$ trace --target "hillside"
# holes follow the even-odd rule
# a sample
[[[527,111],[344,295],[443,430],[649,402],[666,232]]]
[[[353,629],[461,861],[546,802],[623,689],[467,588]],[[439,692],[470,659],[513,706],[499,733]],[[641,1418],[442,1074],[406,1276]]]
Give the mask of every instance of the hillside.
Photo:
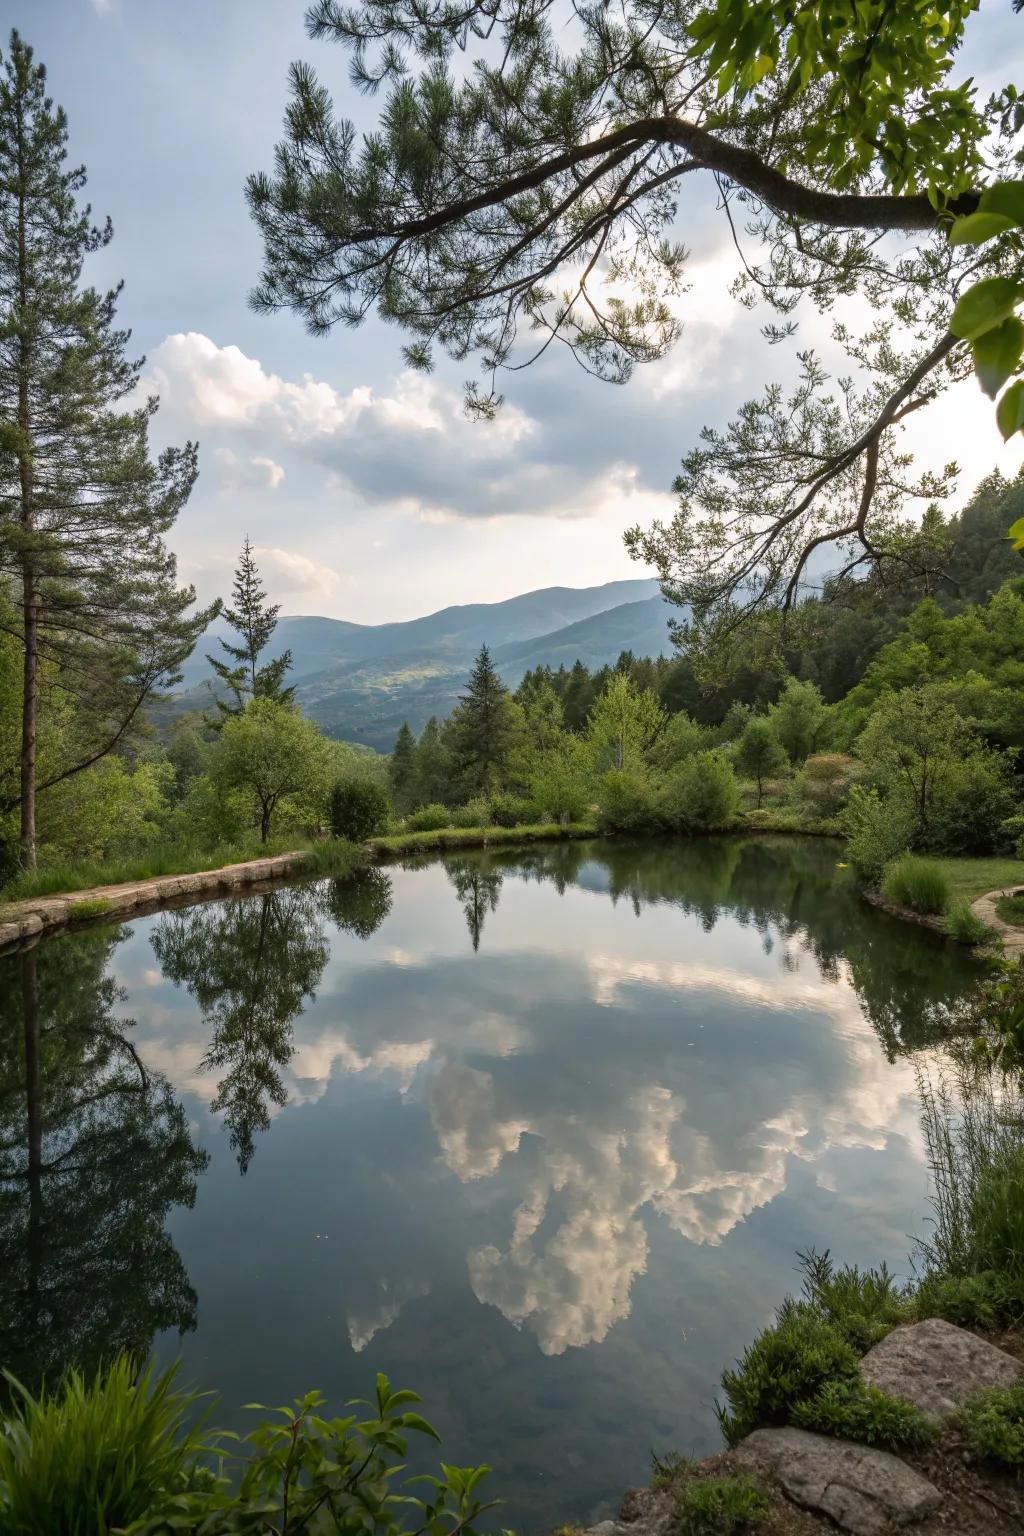
[[[300,706],[332,735],[388,751],[405,718],[417,732],[431,715],[447,716],[456,701],[472,659],[482,643],[490,645],[503,678],[514,688],[526,671],[542,664],[571,666],[578,657],[592,668],[614,661],[622,650],[652,655],[669,650],[667,622],[672,610],[660,597],[656,580],[625,580],[583,589],[556,587],[528,593],[497,603],[453,606],[408,622],[364,626],[326,617],[293,616],[280,619],[271,649],[275,655],[290,647],[293,655],[292,677]],[[206,653],[217,652],[218,625],[209,631],[186,666],[183,687],[172,708],[203,707],[208,700]]]

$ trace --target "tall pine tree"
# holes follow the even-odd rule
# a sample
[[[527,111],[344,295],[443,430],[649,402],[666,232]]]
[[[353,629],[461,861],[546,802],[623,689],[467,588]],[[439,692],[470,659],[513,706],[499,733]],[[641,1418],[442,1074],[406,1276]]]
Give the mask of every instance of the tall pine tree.
[[[293,699],[294,687],[282,687],[283,678],[292,665],[291,651],[287,650],[279,657],[260,666],[259,659],[275,631],[280,605],[266,605],[266,590],[262,587],[249,540],[246,536],[232,588],[233,607],[224,608],[224,618],[240,637],[242,643],[235,645],[220,637],[219,643],[231,662],[207,656],[215,675],[231,696],[230,701],[218,696],[216,703],[221,716],[238,715],[250,698],[266,698],[289,705]]]
[[[154,463],[148,452],[148,427],[158,403],[128,404],[143,365],[125,357],[130,333],[115,328],[117,289],[104,293],[80,285],[84,259],[111,240],[110,222],[99,230],[77,196],[86,182],[84,168],[68,168],[66,115],[46,96],[44,71],[15,31],[0,71],[0,577],[12,600],[11,617],[1,620],[18,645],[21,662],[20,761],[2,776],[15,782],[0,791],[0,813],[19,806],[21,860],[29,868],[36,863],[36,799],[39,792],[85,769],[121,744],[156,687],[172,682],[216,608],[188,616],[195,592],[177,587],[174,557],[162,543],[197,478],[197,446],[165,449]],[[47,769],[38,771],[38,744],[50,698],[65,723],[47,747]]]
[[[502,786],[515,730],[515,720],[512,700],[493,664],[488,647],[484,643],[477,656],[464,694],[449,721],[447,737],[463,789],[470,794],[488,793]]]
[[[393,805],[400,814],[404,814],[414,808],[416,801],[417,760],[415,738],[407,722],[403,722],[396,738],[389,766],[389,776]]]

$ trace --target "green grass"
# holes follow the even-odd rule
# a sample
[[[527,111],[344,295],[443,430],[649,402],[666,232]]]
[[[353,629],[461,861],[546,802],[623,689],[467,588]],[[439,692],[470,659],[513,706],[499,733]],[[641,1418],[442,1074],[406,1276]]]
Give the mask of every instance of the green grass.
[[[1000,897],[996,904],[996,913],[1002,921],[1012,926],[1024,927],[1024,894]]]
[[[598,835],[596,826],[584,823],[523,825],[516,827],[441,828],[436,830],[404,833],[372,839],[368,845],[372,852],[399,854],[544,841],[558,841],[588,838]]]
[[[971,901],[991,890],[1017,885],[1024,885],[1024,861],[1010,856],[969,858],[936,857],[931,861],[942,869],[949,884],[951,901]]]
[[[772,1500],[760,1482],[750,1474],[740,1473],[695,1479],[686,1485],[677,1502],[678,1522],[676,1528],[678,1536],[737,1536],[766,1519],[772,1512]]]
[[[882,881],[882,893],[887,901],[923,914],[944,914],[951,904],[951,887],[945,872],[937,862],[908,852],[891,861],[884,869]]]
[[[202,872],[241,862],[295,852],[305,854],[305,867],[312,873],[345,873],[360,861],[362,851],[341,840],[313,840],[292,834],[262,843],[255,837],[202,850],[179,844],[157,846],[135,855],[119,859],[63,861],[45,864],[36,871],[24,872],[0,890],[0,912],[4,902],[15,902],[35,897],[145,880],[164,876]],[[77,909],[75,916],[95,915]],[[92,903],[78,903],[79,909]]]
[[[184,1427],[196,1399],[173,1388],[175,1367],[158,1376],[151,1365],[140,1377],[131,1359],[122,1355],[92,1380],[72,1370],[58,1390],[35,1398],[17,1385],[0,1440],[0,1518],[3,1530],[27,1536],[88,1536],[123,1527],[150,1514],[163,1495],[178,1490],[191,1462],[204,1446],[201,1432]]]

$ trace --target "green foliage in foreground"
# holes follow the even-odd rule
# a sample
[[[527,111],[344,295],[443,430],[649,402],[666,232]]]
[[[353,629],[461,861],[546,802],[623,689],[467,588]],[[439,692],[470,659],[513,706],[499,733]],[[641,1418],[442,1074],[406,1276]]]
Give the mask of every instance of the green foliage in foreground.
[[[993,930],[976,915],[967,901],[959,900],[951,904],[946,914],[946,927],[949,933],[957,942],[972,945],[984,944],[994,937]]]
[[[939,1317],[958,1326],[993,1331],[1020,1326],[1024,1321],[1024,1280],[990,1270],[976,1274],[957,1276],[929,1274],[923,1278],[914,1299],[915,1314],[918,1318]]]
[[[442,1464],[440,1477],[396,1478],[403,1470],[410,1434],[439,1439],[431,1425],[413,1408],[421,1400],[413,1391],[392,1391],[386,1376],[377,1375],[375,1400],[348,1405],[369,1409],[365,1419],[354,1413],[328,1419],[319,1413],[326,1399],[315,1391],[278,1410],[250,1406],[267,1415],[243,1441],[247,1453],[231,1477],[225,1443],[237,1438],[185,1428],[196,1397],[173,1390],[174,1368],[157,1377],[151,1366],[140,1376],[124,1354],[91,1381],[72,1371],[58,1390],[35,1399],[15,1384],[15,1401],[0,1437],[0,1529],[24,1536],[102,1536],[117,1529],[135,1536],[263,1536],[365,1535],[398,1536],[408,1527],[421,1536],[473,1535],[473,1522],[493,1504],[482,1503],[476,1490],[488,1467],[460,1468]]]
[[[914,1404],[861,1381],[838,1380],[825,1383],[813,1398],[795,1403],[789,1421],[797,1427],[838,1438],[886,1448],[893,1451],[920,1449],[934,1439],[934,1430],[929,1420]]]
[[[887,900],[921,914],[943,914],[951,903],[949,885],[941,866],[932,860],[906,852],[887,865],[882,876],[882,892]]]
[[[734,1445],[758,1427],[796,1424],[840,1437],[851,1437],[894,1449],[925,1443],[926,1427],[912,1406],[866,1386],[859,1377],[858,1357],[908,1316],[909,1298],[886,1269],[835,1268],[828,1253],[800,1255],[804,1276],[803,1299],[786,1298],[777,1312],[776,1321],[753,1341],[734,1370],[727,1370],[721,1379],[728,1406],[717,1408],[725,1439]]]
[[[758,1480],[749,1474],[740,1474],[706,1477],[688,1482],[680,1495],[677,1506],[678,1522],[676,1528],[678,1536],[738,1536],[769,1516],[772,1510],[772,1500]]]
[[[976,1456],[1003,1470],[1024,1476],[1024,1383],[1010,1387],[991,1389],[980,1395],[965,1406],[960,1415],[969,1445]]]
[[[59,1390],[35,1398],[17,1384],[0,1440],[0,1529],[26,1536],[91,1536],[126,1527],[152,1513],[172,1490],[183,1484],[207,1444],[200,1431],[185,1429],[186,1416],[194,1404],[194,1396],[174,1390],[175,1368],[157,1376],[150,1365],[140,1378],[129,1358],[122,1355],[105,1371],[88,1380],[72,1369]]]

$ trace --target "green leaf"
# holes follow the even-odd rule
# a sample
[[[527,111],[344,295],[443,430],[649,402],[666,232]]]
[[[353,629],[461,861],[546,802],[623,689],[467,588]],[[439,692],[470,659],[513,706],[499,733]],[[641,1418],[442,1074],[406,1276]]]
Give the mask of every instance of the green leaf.
[[[984,243],[1015,227],[1015,221],[1007,215],[979,211],[955,220],[950,230],[949,241],[950,245],[976,245]]]
[[[998,276],[981,280],[962,295],[954,309],[949,328],[955,336],[965,340],[973,340],[998,324],[1014,311],[1024,292],[1020,286],[1009,278]]]
[[[1007,217],[1017,226],[1024,226],[1024,181],[1012,180],[997,183],[987,189],[982,195],[979,201],[979,210],[989,214],[995,214]]]
[[[1024,351],[1024,323],[1016,316],[1009,316],[1000,325],[985,333],[974,342],[972,351],[976,372],[983,389],[993,400],[1014,372]]]
[[[440,1443],[440,1437],[430,1423],[418,1413],[405,1412],[396,1421],[401,1427],[416,1430],[427,1435]]]
[[[1018,380],[1006,390],[1000,401],[996,410],[997,423],[1004,439],[1008,440],[1016,432],[1024,427],[1024,381]]]
[[[1024,518],[1019,518],[1011,526],[1008,532],[1008,536],[1013,542],[1013,548],[1016,552],[1024,550]]]

